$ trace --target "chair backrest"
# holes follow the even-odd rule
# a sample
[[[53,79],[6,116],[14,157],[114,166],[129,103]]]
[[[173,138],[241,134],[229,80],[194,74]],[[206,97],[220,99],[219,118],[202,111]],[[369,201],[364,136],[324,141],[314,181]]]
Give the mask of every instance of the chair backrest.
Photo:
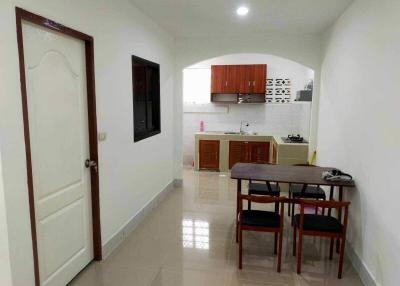
[[[258,196],[241,194],[239,198],[240,198],[240,202],[241,201],[245,200],[257,203],[264,203],[264,204],[280,202],[283,203],[287,201],[287,198],[285,197],[267,196]]]
[[[328,201],[314,200],[298,199],[298,203],[300,204],[300,222],[301,226],[303,224],[304,214],[304,210],[306,206],[310,206],[318,208],[335,209],[338,211],[344,209],[344,213],[343,220],[340,222],[344,227],[343,231],[346,232],[348,220],[348,211],[350,203],[351,202],[345,201],[340,202],[338,201]]]
[[[271,183],[268,181],[263,182],[265,183],[269,191],[272,192],[272,190]],[[249,180],[250,185],[253,181],[256,181],[254,180]],[[272,182],[275,183],[278,187],[279,185],[279,183],[277,182]]]
[[[287,200],[287,198],[285,197],[265,196],[261,196],[247,195],[242,194],[240,195],[239,196],[239,211],[240,215],[242,215],[243,209],[243,201],[250,201],[255,203],[266,204],[270,204],[275,203],[273,204],[281,203],[280,210],[281,219],[283,219],[284,209],[284,204]]]
[[[332,209],[337,209],[344,208],[348,207],[351,203],[346,201],[327,201],[315,200],[299,199],[298,202],[302,207],[307,206],[312,206],[325,208]]]

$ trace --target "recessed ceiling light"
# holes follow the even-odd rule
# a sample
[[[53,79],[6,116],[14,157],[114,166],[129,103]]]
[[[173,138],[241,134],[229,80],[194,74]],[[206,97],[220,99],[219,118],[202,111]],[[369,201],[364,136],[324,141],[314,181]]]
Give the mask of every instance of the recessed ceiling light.
[[[243,16],[247,15],[249,11],[248,7],[244,6],[241,6],[237,8],[236,12],[239,16]]]

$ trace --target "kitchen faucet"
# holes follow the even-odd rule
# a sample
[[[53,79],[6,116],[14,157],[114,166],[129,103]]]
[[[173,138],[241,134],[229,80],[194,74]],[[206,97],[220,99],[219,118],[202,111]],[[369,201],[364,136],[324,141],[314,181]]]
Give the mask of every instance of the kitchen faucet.
[[[244,134],[245,132],[243,130],[243,123],[245,122],[241,121],[240,126],[240,134]],[[245,124],[245,127],[248,127],[249,125],[249,124],[247,121]]]

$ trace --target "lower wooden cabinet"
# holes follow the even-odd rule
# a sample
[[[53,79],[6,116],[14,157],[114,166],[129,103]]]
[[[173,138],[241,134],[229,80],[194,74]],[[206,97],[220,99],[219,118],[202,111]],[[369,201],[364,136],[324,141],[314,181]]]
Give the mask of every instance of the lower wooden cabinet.
[[[229,141],[229,169],[233,168],[233,165],[240,162],[245,163],[269,163],[269,158],[270,142],[259,142],[237,141]]]
[[[247,155],[248,157],[247,146],[247,142],[241,141],[230,141],[229,144],[229,169],[231,169],[232,168],[234,164],[241,162],[247,162],[248,160]]]
[[[199,169],[215,170],[218,171],[219,169],[219,157],[220,141],[218,140],[200,140],[199,143]]]
[[[270,143],[268,142],[250,142],[248,143],[249,155],[249,162],[251,163],[255,163],[264,164],[269,163],[269,157]]]

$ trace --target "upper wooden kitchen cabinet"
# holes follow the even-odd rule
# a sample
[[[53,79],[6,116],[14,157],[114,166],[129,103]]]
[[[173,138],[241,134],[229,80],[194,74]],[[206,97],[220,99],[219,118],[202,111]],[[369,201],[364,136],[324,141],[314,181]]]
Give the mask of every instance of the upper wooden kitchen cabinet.
[[[237,68],[237,73],[238,73],[237,77],[238,81],[237,83],[238,89],[237,93],[252,94],[265,94],[266,89],[267,69],[267,65],[238,65]]]
[[[252,88],[252,93],[260,93],[265,94],[266,90],[267,69],[267,65],[253,65],[250,67],[251,71],[251,78],[253,81],[251,82]]]
[[[211,68],[211,94],[217,94],[221,93],[224,94],[265,94],[267,73],[267,65],[213,65]]]
[[[252,78],[251,70],[252,70],[249,65],[238,65],[237,68],[237,93],[251,93],[252,89],[251,88],[251,76]]]
[[[227,70],[226,65],[213,65],[215,66],[211,66],[211,93],[224,93],[224,89],[226,84],[227,78],[226,72]]]
[[[219,169],[219,157],[220,141],[218,140],[200,140],[199,143],[199,169],[214,170],[218,171]]]

